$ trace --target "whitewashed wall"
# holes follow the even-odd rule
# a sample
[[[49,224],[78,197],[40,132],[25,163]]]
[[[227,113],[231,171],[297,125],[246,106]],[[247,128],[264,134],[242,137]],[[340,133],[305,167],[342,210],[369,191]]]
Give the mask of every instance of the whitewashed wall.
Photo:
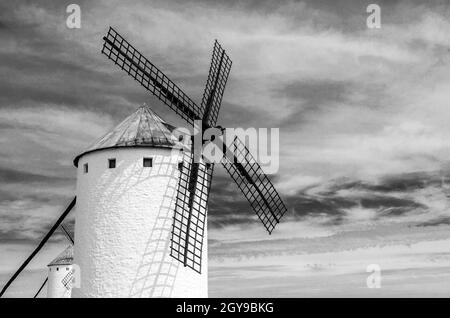
[[[47,295],[47,298],[71,298],[71,289],[67,289],[64,285],[62,281],[72,270],[72,265],[55,265],[53,266],[49,266],[48,269]]]
[[[207,297],[207,249],[206,238],[203,250],[203,262],[201,275],[175,261],[170,255],[170,235],[172,228],[172,220],[179,174],[177,166],[182,157],[170,149],[152,148],[119,148],[112,150],[103,150],[84,155],[79,161],[77,175],[77,193],[74,262],[81,269],[81,287],[73,289],[73,297]],[[143,157],[153,157],[153,168],[143,168]],[[108,169],[108,158],[116,158],[116,169]],[[88,162],[88,174],[84,173],[82,166]]]

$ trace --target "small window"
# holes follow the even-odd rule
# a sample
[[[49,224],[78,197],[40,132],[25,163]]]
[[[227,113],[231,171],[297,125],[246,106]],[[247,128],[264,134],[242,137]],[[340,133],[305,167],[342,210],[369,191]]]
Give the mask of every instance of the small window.
[[[108,165],[109,169],[117,168],[116,167],[116,159],[114,158],[110,159],[108,159]]]
[[[143,167],[152,167],[152,158],[144,158],[143,161]]]
[[[57,267],[56,270],[59,271],[59,267]]]
[[[180,171],[184,170],[183,169],[183,162],[179,162],[178,165],[179,172]]]
[[[88,173],[88,163],[85,163],[83,166],[84,173]]]

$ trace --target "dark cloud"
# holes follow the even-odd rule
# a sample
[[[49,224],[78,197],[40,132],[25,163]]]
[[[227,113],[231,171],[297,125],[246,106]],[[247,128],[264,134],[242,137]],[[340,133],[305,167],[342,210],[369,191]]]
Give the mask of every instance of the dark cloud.
[[[347,99],[347,95],[352,89],[353,85],[349,82],[341,81],[341,82],[325,80],[323,81],[313,81],[307,82],[303,81],[297,82],[292,82],[276,90],[273,94],[278,98],[285,99],[285,101],[295,104],[298,103],[297,111],[289,116],[290,117],[280,123],[281,127],[292,126],[297,127],[308,119],[308,114],[312,114],[322,112],[326,112],[330,102],[335,103],[343,102]]]
[[[213,178],[208,208],[208,224],[213,227],[220,228],[227,225],[242,224],[254,222],[254,214],[249,204],[232,179],[227,175],[225,175],[223,170],[215,168],[216,172]]]
[[[356,208],[369,209],[378,211],[376,218],[380,219],[399,216],[410,213],[415,213],[418,211],[425,213],[431,208],[421,201],[415,199],[414,192],[429,188],[434,189],[440,189],[439,191],[446,192],[445,185],[442,180],[449,174],[441,171],[437,172],[420,172],[387,176],[383,177],[378,183],[369,183],[365,181],[339,180],[332,182],[326,187],[322,188],[314,194],[307,194],[315,187],[311,187],[297,194],[287,198],[288,205],[293,212],[292,215],[299,219],[306,217],[317,216],[319,217],[328,216],[329,220],[324,224],[335,225],[339,224],[344,221],[349,209]]]
[[[296,211],[296,215],[300,216],[309,215],[327,214],[328,215],[340,215],[344,213],[342,209],[354,207],[357,203],[352,199],[348,199],[344,197],[332,196],[327,197],[325,196],[317,196],[301,194],[289,199],[290,206]]]
[[[265,127],[267,122],[270,122],[270,118],[268,118],[268,115],[260,111],[252,109],[243,109],[242,106],[225,101],[222,103],[218,119],[218,123],[224,127],[231,127],[235,128],[240,127],[244,128],[255,127]]]
[[[445,225],[450,225],[450,217],[440,217],[426,222],[420,223],[416,226],[421,227],[425,227]]]
[[[66,203],[71,200],[63,195],[59,196],[53,195],[48,197],[42,196],[22,195],[19,197],[14,198],[14,202],[8,210],[8,202],[2,201],[2,206],[0,210],[0,216],[2,220],[2,224],[0,224],[0,241],[5,243],[14,241],[31,243],[35,244],[45,236],[53,225],[64,209]],[[71,212],[63,223],[73,235],[74,225],[74,214]],[[58,229],[51,238],[51,242],[59,242],[66,239],[62,230]],[[14,206],[20,203],[20,208]]]
[[[67,199],[66,195],[55,190],[59,188],[73,188],[75,183],[75,178],[68,176],[54,176],[32,173],[24,171],[19,171],[2,167],[0,167],[0,179],[2,182],[2,186],[0,186],[0,203],[4,204],[24,201],[31,202],[37,207],[44,204],[47,205],[51,205],[62,200]]]
[[[344,179],[336,180],[336,182],[330,184],[321,194],[324,195],[334,195],[340,190],[362,190],[377,193],[377,192],[386,193],[402,192],[405,193],[422,189],[429,187],[444,187],[449,180],[450,182],[450,171],[442,171],[426,172],[418,172],[381,176],[378,182],[371,183],[360,180],[352,180]]]
[[[443,182],[450,179],[450,175],[449,172],[440,171],[432,173],[428,172],[418,172],[399,175],[391,176],[387,176],[383,178],[380,183],[376,185],[368,186],[368,189],[375,191],[386,192],[405,192],[412,191],[429,187],[434,186],[444,186]]]
[[[43,193],[34,193],[25,191],[25,189],[21,189],[18,191],[4,190],[0,190],[0,201],[5,204],[11,203],[13,204],[16,202],[23,200],[30,200],[39,206],[43,204],[52,204],[59,201],[67,198],[67,196],[56,193],[49,192]]]
[[[40,241],[48,232],[53,224],[49,227],[45,227],[41,229],[34,231],[29,231],[27,228],[22,231],[16,229],[8,231],[4,231],[0,230],[0,239],[3,244],[13,243],[18,244],[16,243],[23,244],[30,244],[36,246]],[[65,236],[59,228],[50,238],[48,242],[50,243],[59,242],[69,242]]]
[[[380,220],[405,215],[419,211],[425,212],[430,208],[422,202],[416,201],[413,196],[407,194],[428,187],[441,186],[440,174],[426,172],[418,173],[387,176],[375,184],[361,181],[337,180],[314,194],[309,194],[310,188],[295,195],[286,197],[286,203],[289,209],[288,217],[292,221],[299,221],[311,217],[324,218],[323,225],[338,225],[347,221],[348,211],[354,208],[368,209],[378,211],[375,218]],[[209,223],[212,228],[221,228],[228,225],[243,225],[258,222],[249,204],[228,176],[222,175],[215,175],[213,182],[209,206]],[[345,193],[340,192],[345,189]]]
[[[68,177],[50,176],[30,173],[27,172],[14,170],[3,167],[0,167],[0,179],[5,183],[44,183],[49,184],[70,182],[74,182],[76,179]]]
[[[335,101],[337,102],[345,100],[345,95],[352,89],[351,82],[341,82],[325,80],[324,81],[306,82],[303,81],[299,82],[293,82],[277,90],[276,94],[280,96],[295,100],[298,99],[305,99],[310,105],[319,105],[331,101]]]

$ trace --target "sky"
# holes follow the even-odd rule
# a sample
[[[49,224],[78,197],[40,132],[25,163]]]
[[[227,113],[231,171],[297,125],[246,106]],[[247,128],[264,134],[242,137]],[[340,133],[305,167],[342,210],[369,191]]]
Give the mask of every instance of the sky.
[[[115,126],[144,102],[171,124],[182,125],[176,115],[100,54],[103,37],[111,25],[195,100],[200,103],[207,74],[214,39],[218,39],[233,62],[218,121],[224,127],[280,128],[279,171],[271,176],[289,211],[270,237],[223,168],[216,168],[209,204],[209,288],[211,296],[418,296],[448,296],[450,292],[450,215],[448,206],[450,191],[450,126],[448,120],[450,113],[450,4],[446,1],[193,1],[77,1],[81,8],[81,29],[69,29],[66,25],[66,1],[18,1],[0,2],[0,287],[30,253],[74,195],[76,179],[72,159],[94,141]],[[29,297],[45,277],[45,265],[67,245],[62,232],[56,234],[13,287],[10,296]],[[383,277],[383,287],[375,290],[366,288],[367,268],[371,264],[380,264]],[[381,7],[381,29],[367,29],[367,5],[374,2]]]

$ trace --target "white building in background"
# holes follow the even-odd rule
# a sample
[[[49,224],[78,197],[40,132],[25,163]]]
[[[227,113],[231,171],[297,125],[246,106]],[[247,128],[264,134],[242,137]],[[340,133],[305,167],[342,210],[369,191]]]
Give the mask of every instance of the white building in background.
[[[72,273],[73,255],[73,248],[71,245],[56,257],[48,266],[47,298],[71,298],[72,283],[73,271]]]
[[[77,197],[75,227],[75,240],[74,261],[80,269],[80,288],[74,288],[73,297],[207,297],[207,232],[205,228],[202,260],[202,275],[184,266],[170,256],[170,242],[174,209],[178,183],[180,163],[182,158],[181,144],[173,134],[173,128],[157,115],[148,106],[143,105],[116,127],[75,158],[74,163],[77,168]]]

